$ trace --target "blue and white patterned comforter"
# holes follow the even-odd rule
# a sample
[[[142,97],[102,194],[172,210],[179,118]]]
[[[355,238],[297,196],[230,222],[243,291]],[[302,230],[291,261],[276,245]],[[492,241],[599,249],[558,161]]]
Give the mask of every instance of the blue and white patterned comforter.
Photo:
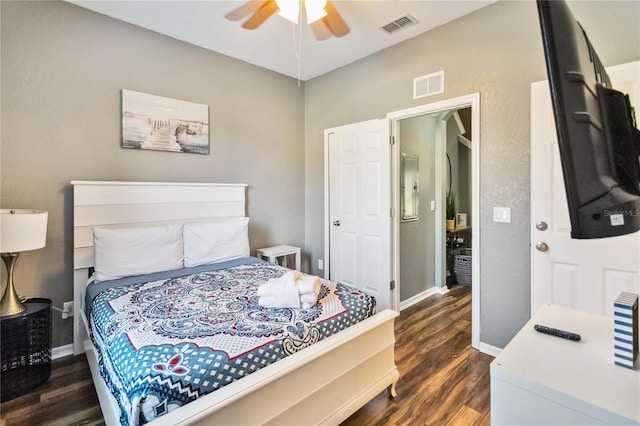
[[[372,315],[375,310],[375,299],[351,287],[323,280],[318,304],[308,310],[263,308],[257,304],[256,288],[268,279],[282,276],[288,269],[251,258],[226,265],[219,264],[186,276],[176,271],[160,279],[119,280],[99,283],[101,290],[88,305],[92,340],[97,348],[101,373],[121,408],[121,424],[143,424],[283,358]]]

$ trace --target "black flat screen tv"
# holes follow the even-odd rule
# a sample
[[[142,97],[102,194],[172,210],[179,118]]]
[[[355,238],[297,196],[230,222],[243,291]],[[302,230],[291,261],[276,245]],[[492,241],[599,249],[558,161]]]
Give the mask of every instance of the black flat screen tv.
[[[570,217],[572,238],[589,239],[618,236],[635,232],[640,229],[640,134],[628,96],[614,89],[605,69],[581,25],[577,22],[565,1],[557,0],[538,0],[537,4],[559,148]]]

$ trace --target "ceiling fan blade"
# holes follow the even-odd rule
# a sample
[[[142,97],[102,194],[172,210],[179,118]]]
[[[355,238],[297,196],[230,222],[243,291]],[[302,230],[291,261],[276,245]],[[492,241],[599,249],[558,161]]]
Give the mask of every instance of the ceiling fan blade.
[[[334,35],[327,26],[322,20],[317,20],[310,24],[316,39],[320,41],[328,39]]]
[[[254,29],[258,27],[267,19],[279,9],[277,5],[274,0],[267,0],[257,12],[246,21],[242,26],[243,28],[248,29]]]
[[[254,13],[262,7],[268,0],[252,0],[230,12],[225,15],[225,18],[232,21],[237,21],[242,19]]]
[[[341,37],[344,36],[350,32],[350,28],[342,18],[332,2],[328,0],[324,10],[328,13],[322,20],[333,34],[337,37]]]

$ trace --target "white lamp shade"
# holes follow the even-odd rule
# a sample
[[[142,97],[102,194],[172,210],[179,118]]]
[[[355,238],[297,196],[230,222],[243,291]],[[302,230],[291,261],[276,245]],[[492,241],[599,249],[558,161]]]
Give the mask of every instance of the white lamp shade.
[[[20,252],[38,249],[44,247],[46,243],[46,237],[48,212],[39,210],[21,209],[0,209],[0,253],[5,253]]]

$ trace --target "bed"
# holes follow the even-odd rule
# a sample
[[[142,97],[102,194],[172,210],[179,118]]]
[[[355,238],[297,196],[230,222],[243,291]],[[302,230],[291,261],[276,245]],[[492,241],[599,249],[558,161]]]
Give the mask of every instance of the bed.
[[[338,424],[386,388],[393,397],[399,374],[395,366],[393,325],[397,312],[386,310],[372,315],[373,308],[364,295],[342,285],[323,280],[321,299],[346,301],[347,305],[358,305],[365,314],[349,313],[346,324],[331,327],[342,330],[329,336],[321,327],[309,332],[293,330],[300,337],[281,344],[279,351],[286,346],[287,356],[274,356],[274,361],[242,378],[231,375],[223,379],[230,383],[223,386],[213,385],[214,391],[203,392],[202,396],[178,408],[155,400],[162,409],[159,417],[150,424]],[[102,289],[89,296],[91,286],[87,287],[94,266],[94,229],[158,226],[165,228],[217,218],[245,218],[245,184],[211,184],[73,181],[74,195],[74,354],[86,352],[106,424],[120,424],[125,415],[121,409],[125,397],[112,393],[110,389],[119,387],[118,379],[108,375],[109,380],[104,380],[100,370],[109,371],[109,362],[96,351],[93,343],[109,337],[114,329],[125,327],[145,329],[131,318],[126,318],[128,301],[133,298],[166,297],[168,291],[185,288],[185,283],[201,285],[204,278],[225,276],[227,281],[241,281],[244,288],[256,287],[268,278],[285,274],[287,269],[251,257],[237,258],[207,266],[196,266],[194,271],[162,271],[176,276],[153,276],[144,282],[128,283],[135,293],[126,293],[120,280],[131,279],[115,277],[111,290]],[[200,345],[165,345],[171,353],[152,362],[153,368],[191,377],[188,386],[172,383],[175,398],[200,391],[192,382],[202,383],[203,368],[186,363],[187,355],[194,353]],[[281,310],[275,309],[267,322],[253,321],[252,326],[260,331],[257,347],[274,348],[270,335],[279,333],[269,328]],[[322,316],[313,308],[295,310],[295,315],[308,316],[314,324],[334,324],[338,315],[333,313]],[[100,326],[87,314],[90,303],[96,307],[96,312],[116,311],[122,316]],[[165,321],[163,332],[170,341],[185,328]],[[146,336],[138,329],[128,338],[133,346],[145,348]],[[240,360],[246,355],[244,347],[235,347],[236,353],[229,358]],[[91,321],[94,326],[107,331],[100,336],[88,332]],[[101,240],[96,240],[96,256],[102,251]],[[247,295],[245,305],[255,303],[255,297]],[[322,335],[321,339],[308,337],[313,333]],[[160,382],[168,377],[159,373]],[[353,320],[362,314],[362,321]],[[219,286],[209,283],[207,288]]]

